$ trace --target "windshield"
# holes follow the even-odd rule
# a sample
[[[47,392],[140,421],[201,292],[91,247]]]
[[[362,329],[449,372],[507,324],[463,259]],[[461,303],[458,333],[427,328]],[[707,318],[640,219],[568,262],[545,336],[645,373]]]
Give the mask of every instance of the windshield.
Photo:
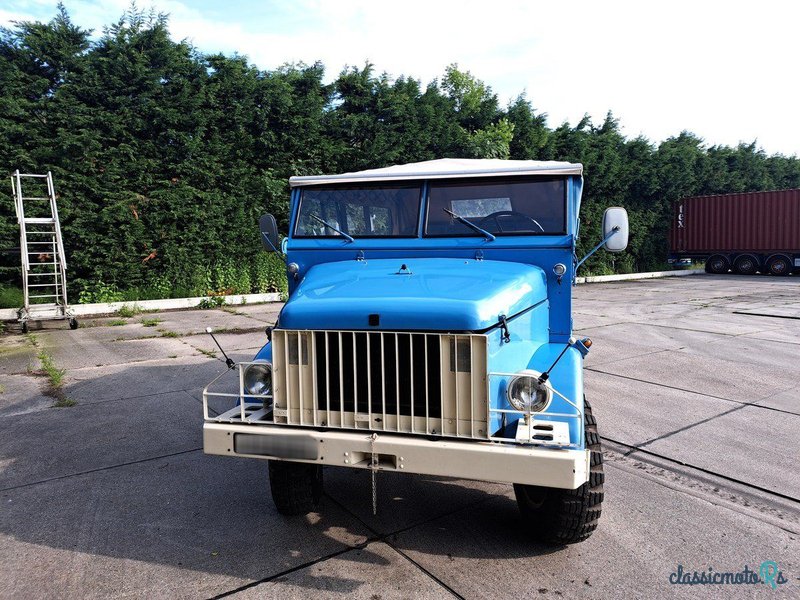
[[[546,235],[564,234],[566,230],[566,187],[564,179],[518,178],[511,180],[476,181],[470,182],[431,182],[425,232],[429,236],[477,236],[476,227],[495,235]],[[468,220],[474,227],[467,225],[463,220]]]
[[[294,237],[343,237],[339,231],[355,238],[364,237],[416,237],[421,199],[421,184],[416,184],[344,185],[311,187],[303,189]]]

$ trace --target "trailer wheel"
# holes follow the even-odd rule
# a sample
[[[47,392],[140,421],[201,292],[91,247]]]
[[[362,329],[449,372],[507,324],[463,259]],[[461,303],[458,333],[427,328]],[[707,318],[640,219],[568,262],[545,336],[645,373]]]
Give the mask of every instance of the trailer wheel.
[[[768,269],[771,274],[780,276],[787,275],[792,271],[792,265],[788,258],[784,256],[778,256],[771,258],[768,262]]]
[[[706,260],[705,267],[705,271],[709,273],[718,274],[724,274],[728,272],[730,268],[730,264],[727,258],[721,255],[713,255]]]
[[[318,507],[323,491],[322,469],[321,465],[269,460],[269,473],[270,487],[273,501],[279,513],[288,516],[303,515],[313,511]]]
[[[73,318],[69,318],[69,325],[70,329],[74,330],[78,328],[79,324],[77,319]]]
[[[29,330],[29,327],[27,321],[23,321],[21,326],[22,332],[23,334],[27,334]]]
[[[734,260],[734,268],[737,273],[743,275],[751,275],[755,274],[759,267],[758,262],[755,257],[748,255],[741,255]]]
[[[602,451],[596,423],[589,402],[584,399],[584,413],[586,446],[590,451],[590,470],[589,481],[574,490],[551,488],[530,485],[514,484],[514,491],[522,517],[532,537],[537,541],[554,545],[562,545],[576,543],[588,539],[597,527],[602,508],[604,479]]]

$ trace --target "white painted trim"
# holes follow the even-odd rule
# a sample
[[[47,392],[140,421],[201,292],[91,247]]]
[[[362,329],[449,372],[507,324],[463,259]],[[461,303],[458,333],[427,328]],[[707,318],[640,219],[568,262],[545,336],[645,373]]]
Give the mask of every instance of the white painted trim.
[[[70,311],[75,317],[92,316],[115,313],[124,306],[136,306],[143,310],[161,310],[197,308],[198,304],[207,297],[193,297],[187,298],[147,300],[88,304],[70,304]],[[243,303],[250,304],[272,302],[277,302],[281,299],[279,293],[266,293],[263,294],[227,295],[221,296],[227,305],[238,305]],[[0,320],[17,320],[17,309],[0,309]]]
[[[575,278],[578,284],[589,283],[596,283],[659,278],[672,277],[681,277],[695,275],[705,275],[704,269],[695,269],[693,270],[678,270],[654,272],[623,274],[598,276],[580,277]]]

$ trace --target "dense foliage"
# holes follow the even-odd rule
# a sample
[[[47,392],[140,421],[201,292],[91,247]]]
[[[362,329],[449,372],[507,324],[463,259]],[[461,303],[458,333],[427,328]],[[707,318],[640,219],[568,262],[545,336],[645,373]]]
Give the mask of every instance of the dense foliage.
[[[599,126],[587,119],[552,129],[524,95],[504,108],[488,86],[452,65],[440,80],[424,85],[414,78],[376,75],[371,66],[345,69],[333,83],[325,84],[323,64],[290,65],[271,71],[260,71],[241,56],[203,55],[186,43],[170,41],[166,17],[132,9],[95,39],[71,21],[63,6],[49,24],[23,22],[0,32],[0,164],[5,171],[54,172],[72,282],[84,301],[276,290],[284,286],[280,261],[260,251],[256,223],[261,212],[273,212],[286,226],[289,175],[347,171],[443,157],[486,157],[572,160],[585,164],[586,183],[582,213],[581,251],[598,241],[601,211],[610,204],[628,207],[632,223],[630,251],[616,256],[600,253],[586,265],[592,272],[629,271],[662,267],[666,256],[666,235],[673,200],[691,194],[800,187],[800,162],[794,158],[766,155],[754,145],[706,148],[701,139],[686,131],[655,146],[645,138],[626,139],[611,113]],[[13,282],[19,277],[18,234],[11,195],[0,194],[0,282]]]

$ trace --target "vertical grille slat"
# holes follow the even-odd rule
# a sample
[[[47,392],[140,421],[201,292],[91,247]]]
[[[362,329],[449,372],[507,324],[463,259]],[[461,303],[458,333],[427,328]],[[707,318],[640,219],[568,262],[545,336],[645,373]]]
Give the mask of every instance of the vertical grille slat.
[[[475,334],[444,334],[420,332],[274,330],[273,368],[276,374],[276,410],[275,422],[291,425],[368,430],[487,439],[487,337]]]

